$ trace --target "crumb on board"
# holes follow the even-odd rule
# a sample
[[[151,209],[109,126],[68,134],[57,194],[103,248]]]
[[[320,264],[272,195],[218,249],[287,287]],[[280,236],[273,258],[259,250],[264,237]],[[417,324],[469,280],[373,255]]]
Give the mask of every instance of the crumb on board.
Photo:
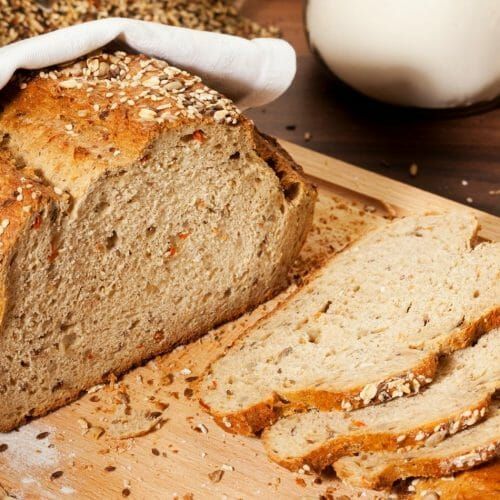
[[[224,471],[220,469],[217,469],[212,472],[208,474],[208,476],[211,482],[215,483],[219,483],[222,479],[224,474]]]

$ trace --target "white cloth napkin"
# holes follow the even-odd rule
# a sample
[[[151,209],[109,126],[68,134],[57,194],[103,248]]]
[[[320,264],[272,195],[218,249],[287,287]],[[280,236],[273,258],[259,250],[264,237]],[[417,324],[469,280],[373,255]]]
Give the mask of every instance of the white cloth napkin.
[[[296,69],[296,56],[293,48],[284,40],[264,38],[249,40],[234,36],[175,27],[149,22],[120,18],[110,18],[76,25],[15,43],[0,48],[0,88],[6,85],[17,68],[38,69],[72,60],[102,47],[115,39],[123,42],[136,51],[165,60],[171,64],[199,75],[211,86],[234,100],[241,109],[263,105],[279,97],[291,85]]]

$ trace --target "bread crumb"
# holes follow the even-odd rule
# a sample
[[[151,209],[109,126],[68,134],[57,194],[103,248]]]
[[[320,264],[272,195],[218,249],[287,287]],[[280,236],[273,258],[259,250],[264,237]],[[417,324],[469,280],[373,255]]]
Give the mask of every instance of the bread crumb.
[[[216,483],[220,482],[221,481],[224,474],[224,471],[219,469],[216,470],[208,474],[208,476],[211,482]]]
[[[200,423],[196,425],[195,424],[194,429],[195,431],[200,432],[203,434],[207,434],[208,432],[208,428],[202,423]]]
[[[86,420],[83,418],[78,418],[77,421],[77,423],[82,430],[82,433],[85,434],[88,430],[90,427],[90,423]]]
[[[101,427],[96,426],[92,426],[88,431],[88,435],[93,439],[98,440],[104,433],[105,432],[103,428]]]
[[[51,480],[54,480],[59,478],[63,476],[64,472],[60,470],[53,472],[50,477]]]
[[[299,477],[298,476],[295,480],[296,484],[304,488],[306,487],[306,483],[304,479]]]

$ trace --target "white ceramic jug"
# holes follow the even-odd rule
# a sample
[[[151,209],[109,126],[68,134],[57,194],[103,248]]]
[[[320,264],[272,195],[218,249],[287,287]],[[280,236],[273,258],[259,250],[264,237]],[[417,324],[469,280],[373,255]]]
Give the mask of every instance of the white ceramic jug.
[[[461,107],[492,100],[500,95],[500,0],[308,0],[305,4],[306,27],[312,48],[338,78],[362,93],[379,100],[399,105],[429,108],[444,108]]]

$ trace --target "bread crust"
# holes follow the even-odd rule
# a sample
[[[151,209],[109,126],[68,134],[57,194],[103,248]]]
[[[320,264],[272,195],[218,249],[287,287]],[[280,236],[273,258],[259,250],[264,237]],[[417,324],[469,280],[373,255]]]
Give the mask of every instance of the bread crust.
[[[148,119],[142,119],[140,110],[156,102],[143,95],[144,87],[125,86],[119,93],[96,83],[73,86],[71,75],[60,75],[65,69],[55,68],[54,72],[24,75],[14,81],[1,93],[3,108],[0,112],[0,133],[3,138],[0,148],[0,225],[4,219],[9,221],[0,234],[1,255],[0,268],[0,310],[1,316],[0,337],[4,330],[5,311],[9,306],[9,291],[6,287],[10,260],[29,230],[36,230],[44,221],[52,224],[54,232],[58,231],[59,219],[70,206],[76,204],[97,181],[148,158],[152,146],[160,136],[187,127],[195,133],[204,126],[218,124],[223,127],[240,127],[254,151],[277,176],[289,209],[282,243],[284,251],[276,265],[279,283],[233,313],[230,318],[221,316],[218,323],[235,318],[274,296],[287,284],[286,271],[295,259],[312,224],[313,209],[317,194],[314,186],[305,177],[301,169],[276,141],[259,133],[252,122],[239,113],[229,100],[207,88],[198,80],[190,86],[190,92],[205,92],[220,103],[212,109],[200,107],[196,112],[182,107],[182,99],[190,99],[188,94],[180,98],[182,91],[174,90],[165,97],[169,101],[168,118]],[[166,340],[109,369],[117,376],[158,354],[168,351],[176,345]],[[131,74],[150,68],[149,78],[162,77],[166,63],[141,56],[126,56]],[[29,416],[40,416],[77,398],[81,391],[90,387],[58,391],[50,404],[34,408]],[[207,324],[182,339],[181,343],[192,341],[217,325]],[[15,421],[0,421],[0,432],[9,431],[26,420],[21,416]],[[196,77],[179,71],[174,79],[187,84]],[[94,61],[107,62],[100,56],[93,56],[82,63],[90,68]],[[220,121],[216,115],[223,105],[228,112]],[[90,385],[102,382],[107,378],[104,374]]]
[[[213,410],[200,398],[200,404],[213,415],[215,422],[229,432],[237,434],[254,435],[271,425],[284,415],[307,410],[307,408],[317,408],[325,411],[335,409],[341,410],[343,405],[347,402],[352,402],[351,408],[359,408],[366,406],[358,396],[365,386],[360,386],[349,392],[342,392],[338,393],[326,391],[308,390],[286,394],[286,401],[275,393],[271,398],[238,412],[223,415]],[[432,380],[435,374],[438,364],[438,356],[431,352],[420,364],[400,374],[394,374],[389,378],[379,381],[377,394],[382,392],[389,381],[406,380],[409,374],[423,379]],[[423,382],[422,387],[427,384]]]
[[[390,488],[394,482],[401,478],[416,477],[438,477],[449,476],[454,473],[469,469],[480,464],[485,463],[498,457],[500,453],[500,442],[496,441],[493,445],[487,445],[470,451],[478,455],[477,459],[462,465],[459,465],[454,461],[462,457],[459,455],[445,459],[429,458],[414,459],[406,463],[394,462],[388,463],[383,470],[372,479],[363,478],[355,482],[362,487],[380,490]],[[343,480],[349,481],[350,477],[350,473],[342,467],[341,463],[334,466],[337,473]]]
[[[42,218],[46,216],[54,218],[64,201],[31,174],[25,171],[23,176],[16,167],[16,159],[8,150],[0,149],[0,277],[1,281],[0,290],[0,333],[8,297],[8,290],[6,290],[6,280],[10,261],[16,250],[16,246],[19,238],[28,231],[37,230],[41,224]],[[26,204],[25,199],[29,200],[29,210],[25,210]],[[18,191],[21,186],[22,191]]]
[[[286,402],[276,394],[266,400],[238,412],[223,414],[213,409],[203,399],[203,395],[199,394],[200,405],[214,417],[215,422],[228,432],[250,436],[257,434],[277,421],[286,412],[303,411],[309,407],[317,408],[323,410],[344,409],[341,404],[345,401],[352,403],[351,409],[357,409],[365,406],[359,396],[364,387],[359,387],[348,393],[333,393],[326,391],[309,390],[288,394]],[[464,325],[462,329],[454,334],[449,343],[442,346],[442,351],[430,352],[428,356],[422,363],[410,370],[413,375],[425,377],[429,382],[422,384],[422,388],[432,381],[437,370],[439,355],[451,352],[468,346],[483,334],[495,328],[500,327],[500,308],[495,307],[470,324]],[[253,328],[284,307],[299,290],[297,290],[284,301],[262,318]],[[388,379],[379,381],[377,385],[379,388],[377,392],[381,392],[388,381],[399,378],[406,379],[408,371],[401,374],[394,374]],[[284,467],[292,469],[299,468],[301,462],[293,462],[288,465],[277,460]],[[227,348],[225,352],[238,342],[237,338],[234,343]],[[216,359],[219,359],[225,355],[223,354]],[[318,463],[322,462],[318,456]],[[312,462],[316,460],[311,457]],[[322,271],[318,270],[315,274]]]
[[[500,459],[497,459],[478,468],[463,472],[452,478],[432,479],[421,479],[415,482],[415,495],[424,497],[427,494],[435,493],[439,496],[440,500],[497,500],[500,496]]]
[[[24,162],[35,168],[43,162],[56,165],[52,174],[55,180],[48,179],[51,183],[70,192],[75,198],[102,173],[108,174],[144,157],[155,138],[169,131],[191,125],[201,128],[206,124],[220,123],[212,109],[200,107],[196,116],[191,115],[184,110],[178,96],[190,95],[176,89],[165,97],[168,101],[168,117],[162,121],[159,115],[156,119],[141,119],[140,112],[143,108],[153,111],[149,97],[141,95],[145,87],[124,87],[117,102],[109,102],[118,97],[118,91],[94,84],[100,79],[90,80],[93,107],[89,110],[89,86],[67,88],[63,86],[74,79],[53,71],[25,74],[20,81],[16,79],[1,92],[3,109],[0,115],[0,132],[9,136],[9,149],[22,157]],[[284,192],[294,181],[300,184],[296,205],[310,206],[315,200],[317,195],[315,186],[305,178],[302,168],[281,147],[276,140],[257,131],[253,122],[240,113],[227,98],[209,89],[199,79],[188,88],[191,94],[207,90],[219,100],[214,105],[227,107],[227,116],[222,125],[244,127],[255,150],[282,181]],[[141,72],[148,61],[152,61],[149,66],[163,62],[140,55],[128,57],[127,71],[134,76]],[[185,72],[176,73],[174,82],[189,84],[193,80],[193,76]],[[162,66],[152,68],[146,75],[162,77]],[[89,65],[96,61],[105,62],[102,55],[89,58],[85,63]],[[306,210],[308,217],[312,222],[312,210]]]
[[[398,433],[380,432],[362,432],[352,435],[333,438],[311,452],[300,457],[285,459],[278,454],[274,453],[267,438],[265,430],[262,436],[264,445],[270,459],[282,466],[293,471],[298,470],[306,464],[313,470],[320,472],[326,467],[332,464],[344,456],[351,455],[364,451],[395,451],[402,448],[423,446],[425,441],[415,439],[419,433],[423,433],[427,436],[431,436],[438,425],[442,431],[448,431],[454,424],[457,432],[469,427],[467,423],[468,416],[467,411],[473,412],[477,411],[480,417],[474,421],[474,425],[484,419],[485,411],[490,405],[492,394],[487,394],[475,404],[447,416],[414,428],[410,431],[405,433],[404,439],[400,441]]]

